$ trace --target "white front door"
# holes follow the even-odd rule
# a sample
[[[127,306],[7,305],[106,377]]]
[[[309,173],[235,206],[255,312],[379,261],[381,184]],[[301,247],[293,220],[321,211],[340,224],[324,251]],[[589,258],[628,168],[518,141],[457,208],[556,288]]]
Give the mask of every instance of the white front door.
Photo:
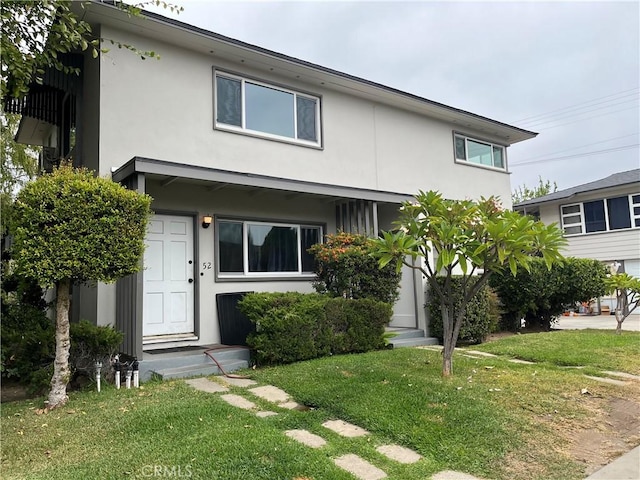
[[[393,316],[389,326],[393,327],[402,327],[417,328],[416,309],[416,296],[414,278],[414,270],[403,264],[402,271],[402,275],[400,285],[399,297],[393,308]],[[410,256],[406,259],[410,261]]]
[[[193,217],[166,215],[154,215],[150,221],[146,239],[146,248],[144,256],[144,268],[143,337],[187,334],[194,333],[194,298]]]

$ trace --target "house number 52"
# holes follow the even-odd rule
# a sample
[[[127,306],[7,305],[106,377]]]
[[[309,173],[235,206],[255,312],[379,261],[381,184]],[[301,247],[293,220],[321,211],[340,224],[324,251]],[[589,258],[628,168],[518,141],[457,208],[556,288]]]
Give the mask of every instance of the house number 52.
[[[202,266],[203,270],[208,270],[212,269],[212,262],[203,262]]]

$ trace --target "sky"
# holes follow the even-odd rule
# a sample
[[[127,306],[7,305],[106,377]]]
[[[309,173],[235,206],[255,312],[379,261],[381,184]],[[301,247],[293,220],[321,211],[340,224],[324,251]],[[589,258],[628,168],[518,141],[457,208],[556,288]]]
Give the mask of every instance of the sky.
[[[555,182],[559,190],[596,180],[617,172],[640,168],[640,1],[577,2],[503,1],[498,2],[366,1],[211,1],[174,0],[185,9],[178,16],[163,8],[152,9],[160,14],[240,40],[375,82],[538,133],[538,137],[511,146],[507,151],[512,190],[523,185],[534,188],[541,180]]]

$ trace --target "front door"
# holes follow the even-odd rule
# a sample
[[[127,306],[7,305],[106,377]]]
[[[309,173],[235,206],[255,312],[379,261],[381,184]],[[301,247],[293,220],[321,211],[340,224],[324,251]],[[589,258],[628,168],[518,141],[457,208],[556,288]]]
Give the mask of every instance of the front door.
[[[398,299],[394,306],[392,320],[389,325],[392,327],[417,328],[416,309],[415,287],[414,278],[414,270],[406,265],[402,265],[402,275],[400,285],[400,294]],[[410,256],[406,260],[411,261]]]
[[[155,336],[193,334],[194,330],[194,263],[193,218],[187,216],[165,215],[154,215],[150,221],[146,241],[146,248],[144,256],[144,268],[143,337]]]

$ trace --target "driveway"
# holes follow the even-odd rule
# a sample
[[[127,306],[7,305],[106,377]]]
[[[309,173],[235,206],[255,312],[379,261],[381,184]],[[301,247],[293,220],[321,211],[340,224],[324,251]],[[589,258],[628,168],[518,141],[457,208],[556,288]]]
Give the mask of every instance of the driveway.
[[[600,329],[615,330],[617,324],[614,315],[597,315],[593,316],[585,315],[580,315],[576,316],[561,316],[556,324],[551,327],[555,329]],[[640,315],[635,313],[626,318],[622,325],[622,331],[640,331]]]

